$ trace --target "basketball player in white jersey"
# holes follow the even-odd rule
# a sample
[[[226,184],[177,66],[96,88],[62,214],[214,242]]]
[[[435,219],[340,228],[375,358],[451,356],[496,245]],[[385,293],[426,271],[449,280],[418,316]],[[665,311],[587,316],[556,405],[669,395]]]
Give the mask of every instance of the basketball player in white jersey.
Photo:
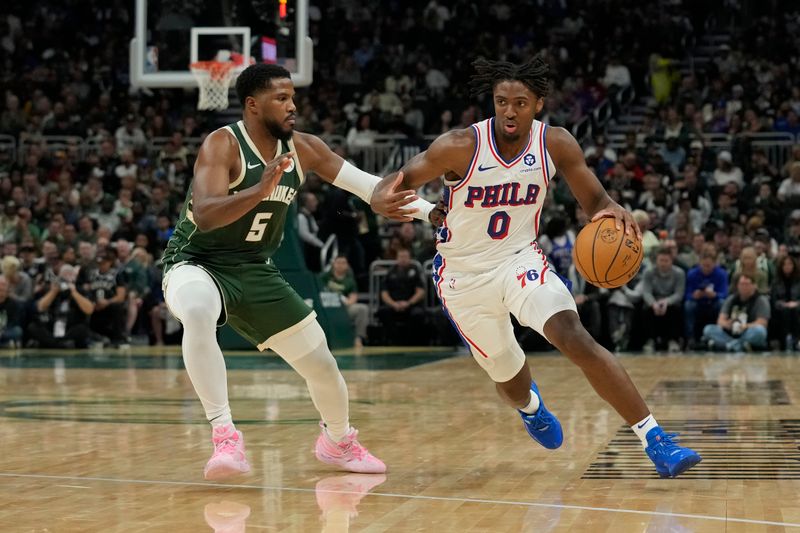
[[[433,276],[445,312],[477,361],[495,382],[499,395],[519,411],[529,435],[547,448],[559,448],[563,439],[560,423],[545,407],[522,351],[514,337],[509,312],[522,324],[540,333],[582,370],[599,395],[612,405],[636,432],[661,477],[674,477],[698,463],[701,457],[692,450],[676,445],[672,436],[662,431],[620,362],[589,335],[580,322],[572,295],[549,265],[537,242],[541,210],[551,178],[559,171],[584,210],[593,220],[612,216],[629,233],[639,231],[630,214],[612,200],[585,163],[582,151],[575,139],[563,128],[550,127],[534,119],[542,108],[549,86],[548,65],[539,56],[522,65],[478,59],[471,83],[474,94],[492,92],[495,116],[468,128],[446,132],[401,169],[404,185],[415,190],[429,181],[445,176],[446,221],[439,229]],[[376,196],[393,191],[395,175],[389,175],[375,191]]]

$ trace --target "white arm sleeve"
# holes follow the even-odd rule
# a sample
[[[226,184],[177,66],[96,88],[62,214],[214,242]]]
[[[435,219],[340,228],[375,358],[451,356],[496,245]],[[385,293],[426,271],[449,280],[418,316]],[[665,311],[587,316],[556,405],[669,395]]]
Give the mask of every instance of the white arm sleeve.
[[[435,205],[421,198],[419,198],[411,203],[406,207],[412,208],[416,208],[419,210],[411,214],[412,217],[424,222],[428,220],[429,215],[435,206]]]
[[[371,197],[376,185],[380,182],[380,178],[363,171],[345,160],[340,170],[332,184],[357,196],[367,203],[370,203]]]
[[[382,179],[359,169],[348,162],[346,160],[343,165],[332,184],[357,196],[369,204],[374,190],[376,186]],[[412,217],[424,221],[428,221],[428,215],[435,205],[423,199],[417,199],[406,207],[411,208],[418,208],[417,212],[411,214]]]

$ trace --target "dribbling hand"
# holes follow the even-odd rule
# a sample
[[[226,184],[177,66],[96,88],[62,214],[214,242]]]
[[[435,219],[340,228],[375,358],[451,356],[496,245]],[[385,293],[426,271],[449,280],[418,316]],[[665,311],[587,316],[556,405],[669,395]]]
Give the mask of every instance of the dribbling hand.
[[[632,214],[616,203],[612,203],[610,206],[595,213],[592,218],[592,222],[605,217],[613,217],[616,222],[616,226],[617,230],[625,229],[625,234],[630,236],[635,234],[640,241],[642,238],[642,234],[638,225],[632,216]]]

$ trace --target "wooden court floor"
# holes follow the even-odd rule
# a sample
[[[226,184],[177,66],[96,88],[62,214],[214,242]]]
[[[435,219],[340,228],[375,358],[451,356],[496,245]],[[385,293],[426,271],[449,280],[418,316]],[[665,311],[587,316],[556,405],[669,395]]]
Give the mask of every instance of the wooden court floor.
[[[559,451],[544,450],[528,438],[516,413],[500,403],[489,380],[470,358],[442,351],[392,349],[338,357],[350,389],[352,420],[363,442],[390,467],[385,476],[344,474],[316,461],[311,450],[318,431],[316,415],[302,380],[275,357],[237,353],[229,356],[229,390],[235,420],[245,435],[253,474],[218,484],[203,481],[201,471],[210,453],[209,430],[176,351],[0,354],[0,532],[242,532],[246,531],[327,532],[365,531],[598,532],[780,531],[800,528],[800,358],[789,355],[685,355],[621,356],[664,428],[682,432],[683,442],[702,452],[705,461],[681,479],[659,479],[636,439],[614,412],[595,396],[581,374],[563,358],[552,354],[529,357],[547,405],[563,421],[565,442]]]

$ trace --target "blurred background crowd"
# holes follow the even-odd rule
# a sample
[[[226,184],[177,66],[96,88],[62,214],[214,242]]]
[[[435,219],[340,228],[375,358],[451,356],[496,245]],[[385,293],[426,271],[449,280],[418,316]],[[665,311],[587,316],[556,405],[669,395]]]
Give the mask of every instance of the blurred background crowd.
[[[317,134],[343,156],[376,175],[394,170],[437,135],[490,117],[491,101],[468,96],[471,59],[480,56],[517,61],[542,52],[553,67],[554,85],[540,120],[569,129],[583,145],[587,162],[617,201],[632,211],[645,235],[646,260],[637,278],[613,292],[594,288],[577,277],[570,256],[576,233],[587,220],[562,180],[555,180],[544,203],[541,243],[554,269],[570,280],[583,321],[595,337],[618,350],[705,348],[734,351],[769,348],[796,349],[800,331],[800,67],[800,10],[783,9],[780,16],[769,15],[777,3],[728,0],[651,2],[538,0],[384,2],[378,15],[357,1],[311,2],[309,33],[315,41],[315,84],[297,92],[298,130]],[[197,111],[195,95],[182,90],[134,90],[128,84],[128,45],[132,32],[132,3],[68,0],[16,4],[2,8],[0,40],[0,105],[0,240],[2,248],[0,295],[0,343],[49,347],[173,342],[181,329],[164,308],[157,262],[171,234],[186,193],[199,143],[225,117]],[[427,268],[435,250],[434,228],[422,223],[391,224],[374,216],[363,202],[311,175],[298,201],[297,222],[309,269],[321,275],[325,289],[342,295],[361,342],[452,342],[437,319]],[[420,194],[434,203],[441,195],[441,183],[431,183]],[[238,118],[235,104],[227,122]]]

